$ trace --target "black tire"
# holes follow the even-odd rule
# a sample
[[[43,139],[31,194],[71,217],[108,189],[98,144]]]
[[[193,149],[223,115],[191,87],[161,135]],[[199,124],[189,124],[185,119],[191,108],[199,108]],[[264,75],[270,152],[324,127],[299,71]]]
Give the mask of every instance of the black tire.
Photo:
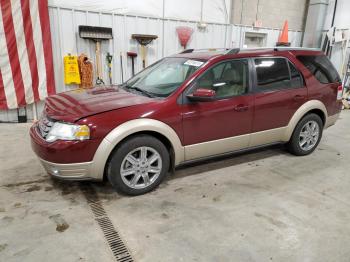
[[[287,144],[287,148],[289,152],[297,156],[304,156],[309,154],[313,152],[317,147],[322,137],[323,129],[324,125],[322,120],[317,114],[311,113],[303,117],[296,126],[291,137],[289,142]],[[312,122],[313,122],[317,124],[319,129],[319,133],[317,141],[311,148],[307,150],[307,148],[302,148],[299,143],[300,139],[301,132],[303,128],[306,124]]]
[[[109,181],[116,190],[121,193],[134,196],[147,193],[155,189],[162,181],[166,176],[169,170],[170,160],[169,152],[163,143],[154,137],[147,135],[138,135],[128,139],[117,146],[117,148],[113,151],[107,166],[107,176]],[[134,150],[137,150],[136,155],[141,147],[147,147],[146,154],[155,152],[158,153],[157,157],[161,159],[158,164],[161,163],[161,168],[156,167],[161,170],[153,182],[146,186],[146,182],[143,177],[144,173],[146,172],[151,181],[153,178],[148,171],[139,171],[141,167],[136,168],[139,178],[138,182],[143,182],[145,186],[144,188],[134,188],[127,184],[128,180],[132,180],[137,173],[122,177],[121,170],[122,165],[128,164],[133,170],[135,166],[125,159],[128,154]],[[141,165],[141,161],[138,161],[137,167]],[[153,152],[147,150],[154,150]],[[151,167],[151,164],[147,165]],[[138,187],[138,184],[134,185]]]

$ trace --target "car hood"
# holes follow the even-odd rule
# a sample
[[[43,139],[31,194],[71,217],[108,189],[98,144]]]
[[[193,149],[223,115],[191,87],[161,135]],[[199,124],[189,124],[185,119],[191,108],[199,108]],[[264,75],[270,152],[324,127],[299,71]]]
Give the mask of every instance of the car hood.
[[[67,122],[74,122],[82,118],[104,112],[126,107],[152,102],[154,99],[140,95],[128,92],[116,86],[109,86],[105,87],[97,87],[90,89],[78,89],[51,96],[47,98],[45,105],[44,113],[51,118],[54,119]]]

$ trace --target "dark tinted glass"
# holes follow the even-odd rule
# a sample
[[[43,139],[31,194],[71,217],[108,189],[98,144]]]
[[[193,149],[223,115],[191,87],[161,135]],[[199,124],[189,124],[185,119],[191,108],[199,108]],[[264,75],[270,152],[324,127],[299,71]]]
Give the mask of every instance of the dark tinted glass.
[[[340,78],[338,73],[331,62],[330,61],[326,56],[322,55],[318,56],[297,56],[297,57],[310,71],[316,78],[319,82],[323,83],[327,83],[340,82]]]
[[[257,74],[258,88],[261,90],[268,90],[279,89],[290,88],[290,80],[289,71],[286,59],[282,58],[260,58],[255,60],[255,65]]]
[[[290,83],[292,88],[302,87],[303,85],[303,80],[299,72],[291,62],[288,62],[290,70],[291,76],[291,83]]]

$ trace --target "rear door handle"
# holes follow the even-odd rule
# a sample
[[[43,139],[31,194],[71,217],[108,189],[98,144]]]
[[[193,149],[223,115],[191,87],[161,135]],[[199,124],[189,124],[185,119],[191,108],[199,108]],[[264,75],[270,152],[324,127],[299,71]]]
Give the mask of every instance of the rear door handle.
[[[295,95],[293,99],[295,101],[300,101],[305,100],[305,96],[301,95]]]
[[[235,112],[236,111],[239,112],[243,112],[248,110],[250,108],[246,105],[240,104],[234,107]]]

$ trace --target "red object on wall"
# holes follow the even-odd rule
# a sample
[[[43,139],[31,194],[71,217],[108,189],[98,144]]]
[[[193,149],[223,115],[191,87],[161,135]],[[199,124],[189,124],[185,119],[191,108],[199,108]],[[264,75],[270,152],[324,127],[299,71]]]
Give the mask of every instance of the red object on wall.
[[[183,26],[179,27],[177,27],[176,30],[177,33],[180,41],[181,47],[182,45],[185,49],[186,47],[188,42],[193,32],[193,29],[189,27]]]
[[[0,109],[12,109],[24,106],[46,98],[46,97],[55,93],[55,89],[53,63],[50,24],[48,12],[48,4],[47,0],[34,1],[26,0],[0,0],[0,35],[6,36],[0,38]]]

